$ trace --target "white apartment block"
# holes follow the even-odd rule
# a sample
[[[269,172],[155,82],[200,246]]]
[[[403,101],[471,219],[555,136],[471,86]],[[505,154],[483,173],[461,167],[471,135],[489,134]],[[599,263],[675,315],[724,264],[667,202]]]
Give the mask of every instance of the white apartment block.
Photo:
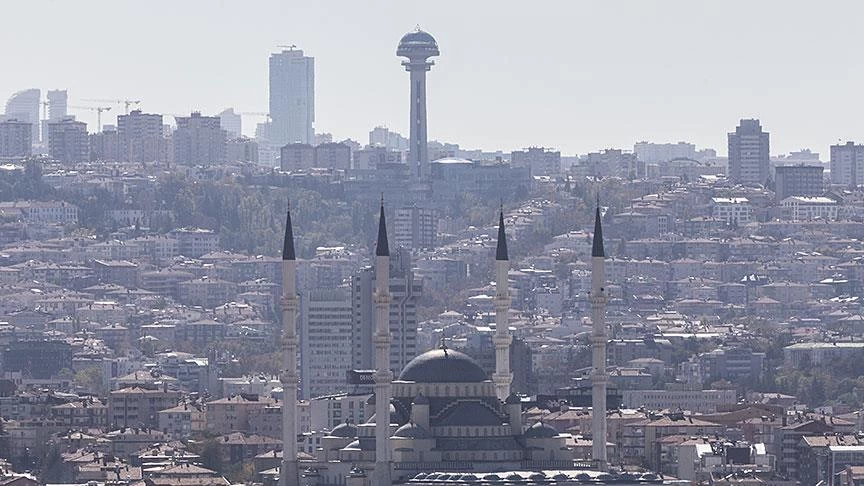
[[[806,221],[819,219],[824,220],[836,220],[838,216],[839,206],[835,200],[827,197],[818,197],[790,196],[780,203],[790,218],[796,221]]]
[[[675,411],[679,410],[703,413],[712,413],[716,411],[718,406],[737,403],[737,395],[735,390],[622,390],[622,405],[627,408],[636,408],[643,407],[648,410],[667,410]]]
[[[47,201],[15,201],[0,203],[0,212],[19,212],[26,223],[46,223],[77,224],[78,220],[78,210],[77,206],[65,202]]]
[[[713,218],[724,221],[728,225],[742,225],[750,222],[752,215],[752,208],[747,198],[721,198],[712,198],[711,207]]]

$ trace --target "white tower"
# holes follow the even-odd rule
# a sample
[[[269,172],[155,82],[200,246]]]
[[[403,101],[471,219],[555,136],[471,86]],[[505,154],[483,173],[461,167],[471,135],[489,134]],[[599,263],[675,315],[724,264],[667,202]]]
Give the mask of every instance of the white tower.
[[[390,410],[393,374],[390,368],[390,323],[389,312],[390,308],[389,277],[390,258],[383,201],[382,197],[380,212],[375,264],[376,280],[374,299],[376,310],[376,331],[374,337],[376,371],[374,375],[375,386],[376,426],[375,434],[376,440],[376,461],[373,484],[377,486],[390,486],[392,482],[391,473],[390,424]]]
[[[428,57],[439,56],[439,51],[437,43],[431,35],[418,29],[416,31],[405,34],[401,39],[397,49],[397,56],[408,58],[402,64],[410,74],[410,95],[411,99],[410,114],[410,144],[408,164],[411,168],[413,177],[421,179],[429,178],[429,169],[427,135],[426,91],[426,73],[434,64]]]
[[[599,203],[595,215],[595,224],[592,248],[592,288],[590,298],[592,313],[593,330],[591,339],[592,343],[592,362],[593,372],[591,376],[592,386],[592,458],[597,468],[601,470],[607,470],[607,452],[606,448],[607,428],[606,416],[607,384],[606,348],[607,338],[605,319],[605,308],[607,300],[605,285],[605,261]]]
[[[512,339],[509,332],[508,314],[511,302],[508,279],[509,261],[504,225],[503,206],[499,215],[498,235],[495,264],[496,282],[496,294],[494,302],[496,315],[496,332],[493,338],[496,352],[496,370],[492,377],[498,398],[503,401],[509,397],[512,380],[512,375],[510,368],[509,352]]]
[[[296,326],[296,315],[298,303],[296,293],[296,263],[290,209],[287,213],[282,260],[283,295],[282,300],[283,334],[283,371],[280,377],[283,390],[283,402],[282,406],[283,418],[283,457],[280,474],[282,486],[294,486],[299,485],[299,471],[297,459],[297,436],[296,429],[297,397],[299,378],[296,365],[298,340]]]

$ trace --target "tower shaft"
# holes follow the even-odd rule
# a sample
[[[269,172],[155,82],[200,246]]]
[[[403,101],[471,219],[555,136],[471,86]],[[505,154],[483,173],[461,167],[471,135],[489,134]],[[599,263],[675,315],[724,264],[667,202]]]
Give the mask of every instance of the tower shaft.
[[[410,93],[411,98],[410,109],[410,138],[409,163],[411,167],[413,177],[420,179],[427,179],[429,174],[426,98],[426,73],[432,65],[424,60],[420,62],[409,62],[405,64],[406,70],[410,72],[410,80],[411,84]]]
[[[298,340],[296,326],[297,301],[295,281],[296,273],[296,261],[292,259],[288,260],[283,259],[282,266],[283,287],[282,306],[283,328],[283,371],[280,378],[283,389],[283,402],[282,406],[283,424],[283,457],[280,475],[282,479],[282,486],[292,486],[299,485],[299,471],[297,459],[297,435],[296,430],[297,396],[299,377],[296,364]]]
[[[511,302],[508,278],[509,260],[495,260],[496,274],[496,296],[494,301],[496,316],[496,332],[493,338],[496,358],[496,370],[492,377],[498,398],[503,401],[509,396],[512,380],[512,374],[510,368],[510,347],[512,339],[509,333],[508,315]]]
[[[389,268],[390,260],[389,255],[378,255],[375,262],[376,284],[374,299],[376,310],[376,331],[374,335],[376,371],[374,375],[376,408],[376,446],[375,485],[388,486],[392,485],[391,472],[390,425],[390,404],[392,396],[392,384],[393,376],[390,366],[390,345],[391,341],[389,312],[390,306],[389,279]]]
[[[607,466],[607,452],[606,448],[607,428],[607,382],[606,351],[607,337],[605,319],[605,308],[607,300],[605,286],[605,258],[601,256],[592,256],[592,289],[590,298],[593,326],[591,339],[592,343],[592,364],[593,372],[591,377],[592,385],[592,459],[600,470],[605,470]]]

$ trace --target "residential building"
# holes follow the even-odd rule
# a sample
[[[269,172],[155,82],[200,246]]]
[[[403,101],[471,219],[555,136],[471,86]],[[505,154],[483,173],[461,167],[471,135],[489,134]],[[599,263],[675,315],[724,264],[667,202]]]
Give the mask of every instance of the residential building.
[[[716,411],[718,406],[729,405],[737,403],[737,395],[735,390],[621,390],[623,407],[634,408],[643,407],[648,410],[684,410],[693,412],[712,413]]]
[[[823,173],[824,169],[822,166],[808,165],[801,164],[792,166],[777,166],[775,169],[775,196],[778,201],[791,196],[821,196],[823,193]]]
[[[417,301],[422,295],[422,281],[415,277],[412,270],[410,251],[406,249],[399,249],[391,259],[390,276],[390,327],[392,339],[390,346],[390,361],[392,370],[401,371],[417,354]],[[373,338],[375,327],[375,310],[372,297],[376,282],[374,268],[366,267],[355,274],[352,278],[352,300],[354,307],[352,342],[353,369],[374,369],[374,347]]]
[[[269,61],[269,78],[270,94],[269,111],[272,122],[269,139],[278,146],[294,143],[312,144],[314,135],[313,129],[314,115],[314,57],[304,56],[303,50],[291,48],[271,55]]]
[[[386,149],[397,151],[404,151],[409,149],[409,139],[396,132],[391,131],[386,127],[378,126],[369,132],[369,147],[382,147]]]
[[[736,183],[743,184],[766,184],[770,178],[770,156],[769,133],[763,131],[758,119],[742,119],[734,132],[728,134],[728,149],[729,179]]]
[[[307,292],[302,296],[300,315],[301,319],[300,334],[301,350],[300,355],[301,397],[305,399],[346,391],[347,387],[346,378],[347,372],[352,369],[352,343],[353,315],[351,293],[348,289],[322,289]]]
[[[272,399],[251,395],[242,394],[223,398],[206,403],[207,421],[207,431],[218,434],[226,434],[237,431],[248,432],[250,427],[249,418],[253,410],[260,410],[275,404]]]
[[[48,123],[49,154],[52,158],[64,163],[76,163],[90,160],[89,137],[87,131],[86,123],[74,120],[72,117],[67,117],[57,121],[52,121]]]
[[[259,149],[258,144],[255,140],[245,137],[229,139],[226,144],[226,161],[230,163],[237,162],[245,162],[258,163],[259,159]]]
[[[280,151],[280,166],[283,171],[292,171],[308,169],[315,167],[315,149],[312,145],[305,143],[292,143],[282,147]]]
[[[320,168],[347,170],[351,168],[351,148],[347,145],[343,143],[337,143],[331,142],[317,145],[314,149],[314,166]]]
[[[0,202],[0,210],[6,212],[19,211],[23,220],[28,223],[46,223],[77,224],[78,220],[78,210],[77,206],[65,202],[57,201],[12,201],[8,202]]]
[[[211,230],[199,228],[179,228],[168,233],[169,238],[176,239],[179,254],[188,257],[195,258],[219,250],[219,235]]]
[[[176,406],[181,396],[181,392],[162,388],[146,388],[134,386],[113,391],[109,393],[108,410],[108,421],[110,426],[117,427],[139,427],[158,428],[158,412]]]
[[[734,225],[739,226],[750,222],[752,215],[752,208],[748,199],[739,197],[730,197],[726,198],[720,197],[716,197],[711,199],[711,205],[712,217],[722,221],[729,225]]]
[[[219,117],[202,116],[200,112],[192,112],[189,117],[177,117],[177,130],[173,133],[174,161],[179,164],[192,165],[214,165],[223,164],[226,159],[226,131],[221,128],[221,122]]]
[[[694,144],[681,141],[676,143],[653,143],[644,141],[634,144],[634,151],[638,160],[647,163],[657,163],[666,162],[675,159],[695,159],[697,155]]]
[[[413,249],[435,248],[437,232],[438,219],[435,209],[413,207],[396,208],[394,222],[394,242],[397,247],[404,247]]]
[[[403,151],[393,150],[383,146],[370,146],[353,152],[353,169],[358,170],[375,170],[379,165],[394,164],[401,164],[404,162]]]
[[[163,117],[159,114],[146,114],[138,110],[134,110],[127,115],[118,115],[117,120],[117,129],[119,141],[119,155],[120,161],[138,163],[151,163],[164,159],[163,150]]]
[[[808,221],[816,219],[827,220],[836,220],[839,212],[839,204],[833,199],[826,197],[791,196],[786,198],[781,201],[781,205],[784,211],[785,215],[795,221]]]
[[[206,413],[203,407],[197,403],[183,403],[174,407],[162,410],[157,413],[158,419],[158,428],[165,434],[175,439],[187,439],[206,430]]]
[[[120,141],[117,129],[113,126],[105,126],[102,132],[96,133],[90,135],[90,160],[97,161],[118,161],[120,157]]]
[[[561,152],[541,147],[531,147],[521,151],[515,151],[511,153],[511,166],[518,167],[528,168],[532,175],[556,175],[561,173]]]
[[[31,123],[19,120],[15,118],[9,118],[4,120],[0,121],[0,157],[26,157],[32,154],[32,130]]]
[[[832,145],[830,148],[830,179],[833,184],[840,184],[846,186],[855,187],[864,184],[864,145],[860,145],[848,140],[845,144]]]

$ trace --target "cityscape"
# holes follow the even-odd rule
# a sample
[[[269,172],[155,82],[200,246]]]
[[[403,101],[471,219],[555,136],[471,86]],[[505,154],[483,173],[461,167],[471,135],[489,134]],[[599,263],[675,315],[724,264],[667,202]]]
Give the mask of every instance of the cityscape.
[[[63,87],[62,77],[7,93],[0,120],[0,486],[61,485],[106,486],[296,486],[671,484],[731,486],[864,486],[864,139],[824,139],[828,154],[811,147],[783,153],[774,146],[771,120],[746,112],[729,121],[720,147],[684,141],[690,134],[575,152],[542,141],[514,149],[511,142],[476,149],[438,138],[436,85],[463,75],[445,60],[465,47],[421,25],[386,26],[393,34],[391,50],[367,55],[390,60],[390,72],[362,76],[401,76],[402,91],[386,93],[402,107],[402,121],[369,122],[363,141],[332,132],[315,117],[322,61],[300,38],[252,55],[269,80],[258,112],[236,106],[179,113],[157,110],[160,100],[136,96],[89,98]]]

